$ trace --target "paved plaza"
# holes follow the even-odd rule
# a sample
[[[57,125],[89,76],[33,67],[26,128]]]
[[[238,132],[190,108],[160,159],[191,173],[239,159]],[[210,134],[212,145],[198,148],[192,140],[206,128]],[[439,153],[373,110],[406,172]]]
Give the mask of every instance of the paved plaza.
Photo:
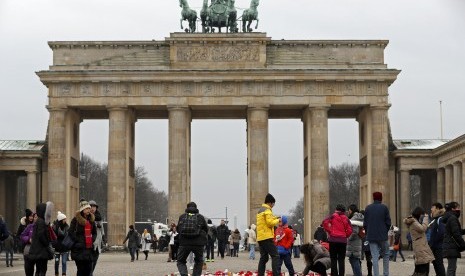
[[[150,275],[162,276],[177,272],[176,262],[166,262],[167,258],[167,253],[150,253],[148,261],[144,260],[144,255],[140,253],[139,260],[131,263],[129,254],[119,253],[103,253],[100,258],[94,276],[105,275],[105,276]],[[226,257],[224,260],[218,259],[213,263],[207,263],[207,267],[208,271],[213,273],[219,270],[223,271],[227,269],[232,272],[247,271],[256,271],[259,254],[255,260],[247,260],[247,253],[242,253],[238,258]],[[390,275],[406,276],[413,274],[414,265],[411,250],[404,253],[407,258],[405,262],[390,262]],[[18,260],[14,262],[14,267],[5,267],[4,255],[2,255],[0,266],[0,275],[17,276],[24,275],[23,264],[23,260]],[[303,258],[292,260],[296,271],[302,272],[304,265]],[[465,275],[465,260],[459,260],[457,275]],[[67,275],[76,275],[76,267],[73,261],[68,263],[68,271]],[[47,275],[54,275],[54,262],[49,261]],[[346,258],[346,275],[352,275],[350,265]],[[365,262],[363,262],[363,275],[367,275]],[[431,265],[431,275],[435,275]],[[266,268],[270,270],[270,262]],[[287,271],[284,266],[283,264],[283,271]]]

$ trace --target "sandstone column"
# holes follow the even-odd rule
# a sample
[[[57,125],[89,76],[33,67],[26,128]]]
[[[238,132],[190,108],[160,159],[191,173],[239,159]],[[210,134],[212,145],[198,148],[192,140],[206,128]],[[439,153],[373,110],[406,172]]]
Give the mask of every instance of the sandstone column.
[[[26,200],[27,204],[26,206],[32,210],[35,210],[37,203],[37,171],[27,171],[27,198]]]
[[[66,153],[66,117],[67,109],[62,107],[48,107],[50,115],[48,129],[48,198],[45,200],[51,200],[55,205],[55,210],[64,210],[67,202],[67,198],[66,194],[67,190],[67,181],[66,166],[67,162]],[[72,213],[68,210],[66,210],[68,216]]]
[[[453,187],[453,169],[452,165],[447,165],[445,168],[445,203],[450,202],[453,200],[453,192],[454,194]]]
[[[6,218],[6,214],[7,200],[6,189],[5,173],[4,171],[0,171],[0,214],[4,214]]]
[[[437,170],[437,201],[444,205],[445,202],[445,172],[444,168],[440,168],[438,169]]]
[[[410,197],[411,190],[410,177],[410,170],[401,169],[400,172],[400,207],[401,213],[400,211],[401,220],[411,214]],[[402,227],[405,228],[407,227]]]
[[[190,175],[190,140],[191,116],[190,109],[186,106],[173,106],[168,108],[169,114],[169,199],[168,216],[170,221],[174,221],[176,224],[179,217],[184,211],[188,202],[191,200]]]
[[[389,202],[388,186],[388,170],[389,166],[388,159],[388,112],[389,106],[370,106],[372,122],[371,134],[372,138],[371,142],[372,166],[372,176],[371,178],[372,192],[378,191],[383,193],[383,202],[387,203]]]
[[[457,162],[455,163],[454,163],[452,167],[453,169],[453,195],[452,199],[462,205],[462,196],[461,198],[462,190],[462,184],[463,186],[461,172],[462,171],[462,167],[461,163]]]
[[[328,146],[328,112],[329,106],[324,105],[322,106],[313,106],[306,109],[303,114],[304,130],[304,203],[305,241],[311,240],[315,229],[330,212],[329,207],[329,177]]]
[[[124,106],[109,107],[109,128],[108,173],[108,196],[107,203],[108,209],[107,213],[108,221],[108,241],[110,245],[121,244],[125,236],[127,228],[130,224],[135,222],[131,220],[133,208],[128,207],[131,202],[130,188],[133,184],[134,168],[133,151],[131,147],[131,127],[133,124],[128,108]]]
[[[265,197],[269,190],[268,173],[268,107],[254,106],[249,106],[247,114],[247,139],[248,161],[248,220],[248,224],[255,223],[256,225],[256,215],[261,205],[264,201]]]

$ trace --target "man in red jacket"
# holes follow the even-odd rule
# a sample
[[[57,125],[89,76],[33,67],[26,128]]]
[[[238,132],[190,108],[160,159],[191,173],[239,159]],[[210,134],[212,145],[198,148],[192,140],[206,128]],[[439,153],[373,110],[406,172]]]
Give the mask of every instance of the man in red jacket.
[[[291,259],[291,253],[292,245],[294,241],[294,237],[293,232],[288,226],[287,221],[287,217],[282,215],[280,225],[275,231],[275,243],[277,247],[279,256],[279,260],[278,265],[279,272],[281,275],[281,269],[283,261],[288,271],[290,276],[295,274],[293,266]]]

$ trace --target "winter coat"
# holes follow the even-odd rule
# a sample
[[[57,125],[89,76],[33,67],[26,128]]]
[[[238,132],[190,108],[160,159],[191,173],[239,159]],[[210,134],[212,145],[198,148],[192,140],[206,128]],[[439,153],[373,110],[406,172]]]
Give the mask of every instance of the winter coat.
[[[236,232],[232,232],[231,235],[233,244],[234,243],[240,243],[241,237],[240,232],[238,231]]]
[[[105,231],[102,222],[102,218],[100,213],[97,209],[94,214],[95,218],[95,225],[97,234],[96,237],[95,241],[93,244],[94,251],[95,250],[99,252],[97,253],[101,253],[102,249],[102,245],[105,234]]]
[[[209,243],[213,244],[216,240],[218,235],[217,231],[217,227],[216,226],[212,224],[208,224],[208,232],[207,239]]]
[[[27,226],[28,225],[32,223],[27,224],[29,223],[27,223],[27,218],[25,217],[23,217],[20,219],[20,223],[17,230],[16,235],[16,236],[20,236],[26,228]]]
[[[376,201],[366,207],[364,217],[364,226],[366,233],[366,240],[370,242],[381,241],[388,241],[388,231],[391,225],[391,220],[389,210],[386,205],[382,204],[381,201]]]
[[[306,266],[302,274],[307,275],[313,266],[318,262],[322,264],[328,269],[331,267],[331,262],[330,255],[327,249],[323,247],[319,242],[313,243],[315,244],[310,243],[311,248],[310,250],[310,254],[307,256],[305,256],[306,264]]]
[[[5,251],[13,250],[14,248],[14,239],[12,235],[8,235],[8,236],[3,242],[3,247]]]
[[[224,225],[219,225],[217,228],[217,237],[219,241],[223,241],[223,242],[227,241],[230,234],[230,231],[227,225],[223,224]]]
[[[362,240],[358,234],[361,227],[363,227],[364,216],[361,213],[355,212],[350,220],[352,227],[352,232],[348,239],[346,251],[346,256],[349,257],[361,258],[362,244]]]
[[[152,241],[150,233],[146,232],[148,233],[142,233],[141,238],[141,250],[144,251],[149,251],[151,247],[151,241]]]
[[[328,241],[331,242],[343,243],[347,243],[347,238],[351,235],[352,231],[352,227],[348,218],[344,213],[345,212],[337,211],[330,216],[326,218],[323,222],[323,226],[325,230],[329,235]]]
[[[419,223],[419,221],[412,217],[405,218],[404,222],[408,227],[412,237],[413,244],[413,248],[415,259],[415,265],[425,264],[429,263],[435,259],[430,247],[429,246],[426,237],[426,231],[428,227],[428,215],[423,218],[422,224]]]
[[[285,226],[279,226],[275,231],[275,245],[277,246],[279,255],[283,255],[285,253],[289,253],[290,255],[291,251],[292,245],[294,241],[293,232],[291,229],[289,229],[287,225],[283,225]]]
[[[207,244],[207,240],[208,226],[204,216],[200,215],[198,209],[193,207],[190,207],[186,208],[185,213],[180,216],[179,218],[178,225],[179,229],[177,229],[180,234],[179,235],[179,245],[182,246],[186,245],[195,246],[204,246]],[[187,237],[181,234],[182,230],[182,224],[181,226],[179,222],[184,221],[185,215],[186,217],[188,213],[191,214],[198,214],[197,222],[199,223],[200,230],[200,234],[196,237]]]
[[[123,242],[123,245],[127,240],[128,242],[128,247],[129,249],[134,248],[138,248],[138,247],[140,243],[140,237],[138,233],[135,229],[131,229],[133,230],[129,230],[126,237]]]
[[[67,252],[68,250],[61,244],[67,233],[69,228],[69,226],[66,222],[62,223],[61,221],[56,221],[56,222],[53,228],[54,231],[57,236],[57,241],[55,247],[55,251],[59,253]]]
[[[37,214],[38,217],[36,221],[33,225],[31,246],[29,252],[29,258],[32,260],[49,260],[48,253],[48,247],[51,241],[50,239],[48,226],[45,220],[46,212],[51,212],[51,210],[47,211],[47,204],[43,203],[39,203],[36,208]]]
[[[444,209],[440,209],[434,214],[433,215],[433,219],[429,226],[431,235],[430,234],[429,244],[431,248],[437,249],[441,249],[443,244],[444,237],[445,231],[445,225],[443,222],[443,216],[445,212],[445,210]],[[443,231],[440,230],[443,229]]]
[[[6,223],[0,218],[0,241],[6,240],[8,238],[9,234],[8,230],[7,229]]]
[[[68,233],[75,242],[74,246],[71,250],[71,256],[73,260],[82,261],[93,261],[93,248],[86,248],[85,227],[87,220],[91,226],[92,243],[95,241],[97,233],[96,228],[94,223],[95,219],[94,214],[90,213],[87,218],[83,216],[83,213],[77,211],[74,218],[72,220],[69,228]]]
[[[445,231],[443,243],[443,258],[461,258],[460,252],[465,249],[465,242],[462,237],[465,233],[465,232],[462,228],[457,216],[453,211],[449,211],[444,215],[442,220],[445,225]]]
[[[318,226],[314,234],[314,239],[320,242],[323,241],[323,242],[327,242],[328,240],[328,236],[326,232],[323,227],[319,226]]]
[[[268,204],[262,204],[261,208],[260,208],[256,217],[257,223],[257,241],[259,242],[263,240],[272,239],[274,238],[274,227],[278,225],[279,223],[279,218],[273,215],[271,208]]]
[[[294,241],[293,246],[300,246],[301,244],[301,235],[298,233],[297,232],[294,236]]]
[[[250,244],[256,244],[257,240],[256,231],[255,233],[256,227],[255,223],[254,225],[253,223],[251,226],[251,229],[249,229],[248,234],[248,238],[247,243]]]
[[[30,244],[30,240],[32,239],[32,235],[33,231],[34,223],[30,223],[32,224],[28,224],[27,226],[20,235],[20,239],[21,241],[24,245],[29,244]]]

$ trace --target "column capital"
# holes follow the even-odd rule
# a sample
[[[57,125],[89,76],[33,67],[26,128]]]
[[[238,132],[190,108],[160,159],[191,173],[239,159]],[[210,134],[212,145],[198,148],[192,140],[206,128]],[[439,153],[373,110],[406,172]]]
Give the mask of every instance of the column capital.
[[[313,104],[308,106],[308,108],[311,110],[329,110],[331,106],[330,104]]]
[[[107,105],[106,108],[108,111],[124,111],[128,110],[128,106],[126,105]]]
[[[248,110],[269,110],[269,105],[263,104],[252,104],[247,107]]]
[[[376,110],[388,110],[391,106],[391,104],[374,104],[369,106],[371,108],[369,109]]]
[[[167,105],[167,107],[168,111],[175,110],[181,110],[190,111],[190,109],[188,105]]]
[[[53,106],[47,105],[46,107],[49,112],[60,111],[67,111],[68,109],[68,107],[66,106]]]

